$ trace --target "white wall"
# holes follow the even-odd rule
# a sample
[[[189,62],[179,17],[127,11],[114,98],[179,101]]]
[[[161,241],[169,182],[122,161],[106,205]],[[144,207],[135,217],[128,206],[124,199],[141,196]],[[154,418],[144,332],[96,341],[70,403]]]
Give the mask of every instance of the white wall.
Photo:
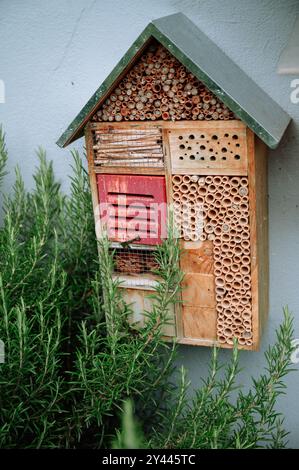
[[[6,103],[0,105],[0,119],[6,131],[10,158],[9,170],[19,163],[28,188],[32,185],[32,173],[36,164],[35,150],[39,144],[45,147],[50,158],[54,160],[56,173],[67,191],[68,185],[66,178],[69,171],[70,158],[68,149],[62,150],[55,145],[56,140],[146,25],[152,19],[182,10],[191,19],[213,40],[254,80],[293,117],[293,122],[278,150],[269,152],[269,176],[271,291],[270,321],[263,342],[263,350],[273,340],[274,330],[282,319],[282,306],[288,304],[295,316],[296,337],[299,338],[299,135],[299,104],[292,104],[289,97],[291,77],[276,75],[276,67],[279,56],[288,39],[299,10],[299,3],[295,0],[116,0],[51,0],[51,2],[38,0],[0,0],[0,80],[4,80],[6,91]],[[299,370],[287,378],[288,388],[287,396],[280,401],[280,409],[286,414],[286,425],[291,431],[290,445],[299,449],[299,409],[297,395],[299,384]],[[194,347],[181,347],[179,361],[186,365],[194,386],[199,385],[201,376],[205,372],[210,353],[209,349]],[[243,352],[241,362],[245,370],[242,379],[245,386],[251,376],[260,372],[264,362],[262,353]],[[13,178],[12,174],[7,180],[5,189],[9,191]],[[225,350],[221,355],[225,361],[230,355]],[[82,150],[83,143],[82,139],[75,146]]]

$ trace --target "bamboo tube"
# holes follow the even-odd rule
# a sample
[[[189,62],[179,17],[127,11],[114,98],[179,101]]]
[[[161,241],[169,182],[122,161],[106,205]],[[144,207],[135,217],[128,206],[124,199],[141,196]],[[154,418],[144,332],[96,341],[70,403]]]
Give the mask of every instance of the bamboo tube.
[[[243,338],[247,339],[247,340],[252,338],[252,333],[248,331],[246,331],[244,330],[243,334]]]
[[[222,200],[222,206],[227,208],[231,206],[232,202],[230,198],[226,197]]]
[[[222,231],[224,232],[228,232],[230,231],[230,227],[227,223],[223,223],[222,227]]]
[[[247,187],[248,185],[248,178],[242,177],[244,178],[241,178],[240,182],[241,186],[243,186]]]
[[[246,256],[244,256],[243,255],[242,260],[243,265],[250,265],[251,261],[250,257]]]
[[[219,255],[221,254],[221,250],[220,246],[214,246],[213,249],[215,255]]]
[[[222,274],[222,269],[217,268],[215,269],[214,267],[214,275],[217,276],[221,276]]]
[[[243,252],[242,248],[240,247],[242,246],[237,245],[233,248],[233,252],[235,256],[241,256]]]
[[[217,186],[219,186],[222,182],[222,178],[219,176],[214,176],[213,181],[213,183]]]
[[[241,273],[236,273],[235,275],[234,273],[234,278],[236,281],[241,282],[243,281],[243,275],[242,277]]]
[[[218,226],[216,226],[214,230],[214,232],[217,238],[218,237],[222,235],[222,228]],[[220,243],[218,244],[221,244],[221,242],[220,238],[219,241]]]
[[[224,191],[223,191],[226,195],[230,195],[231,193],[232,184],[228,181],[229,182],[224,183]]]
[[[251,331],[252,325],[250,320],[248,319],[244,319],[243,322],[244,327],[250,331]]]
[[[238,187],[241,181],[240,182],[240,178],[236,177],[232,177],[234,178],[231,178],[230,182],[232,186]]]
[[[250,227],[244,227],[246,228],[244,229],[243,230],[241,226],[242,232],[241,237],[242,237],[242,241],[247,240],[249,240],[250,237],[249,228]],[[248,232],[247,229],[247,228],[248,228]],[[242,243],[241,244],[242,246]]]
[[[172,194],[173,198],[176,200],[180,200],[181,193],[178,191],[174,191]]]
[[[222,252],[224,252],[226,256],[227,256],[226,252],[230,251],[230,248],[228,244],[226,243],[222,243]]]
[[[239,272],[239,270],[242,272],[241,268],[242,268],[242,266],[240,267],[238,264],[234,263],[232,263],[230,267],[232,272],[237,273],[235,272]]]
[[[219,239],[215,233],[214,245],[215,247],[220,246],[221,246],[222,243],[220,237]]]
[[[222,343],[226,343],[226,337],[224,335],[220,334],[217,339],[218,339],[219,343],[224,344]]]
[[[224,287],[225,285],[225,281],[223,277],[216,277],[215,280],[215,285],[218,287]]]
[[[197,183],[199,179],[199,176],[195,175],[191,175],[193,176],[190,176],[190,181],[194,183]]]
[[[238,255],[235,255],[233,258],[233,262],[236,264],[241,264],[242,262],[242,257]]]
[[[222,269],[222,274],[224,274],[224,275],[228,273],[229,271],[229,267],[227,266],[223,266]]]
[[[206,224],[205,227],[205,232],[208,234],[210,234],[214,232],[214,228],[213,225],[210,224]]]
[[[239,224],[235,224],[234,226],[234,230],[235,229],[237,233],[239,233],[242,238],[243,238],[245,231],[244,233],[244,228],[240,225]]]
[[[226,291],[223,287],[217,287],[216,286],[215,291],[217,295],[221,295],[221,296],[225,295]]]
[[[205,201],[210,207],[213,202],[214,200],[214,195],[210,193],[208,193],[205,197]]]
[[[251,283],[248,282],[248,283],[244,281],[243,280],[243,286],[245,291],[247,290],[248,292],[251,288]]]
[[[214,185],[216,184],[210,183],[208,186],[208,192],[213,193],[215,193],[217,189],[218,188]]]
[[[229,233],[227,232],[221,232],[221,240],[226,243],[229,243],[231,239],[231,237]]]
[[[230,219],[234,217],[235,211],[231,208],[229,208],[226,212],[228,218]]]
[[[219,207],[221,207],[221,205],[222,193],[220,191],[216,191],[214,195],[215,204],[216,202],[218,206],[218,202],[219,203]]]
[[[204,202],[204,197],[200,195],[197,195],[195,199],[196,204],[201,205],[199,206],[203,206]]]
[[[176,184],[178,184],[182,183],[183,179],[184,178],[180,175],[174,175],[172,178],[172,182]]]
[[[189,188],[188,184],[187,184],[183,182],[183,183],[180,184],[180,192],[183,193],[187,193],[189,192]]]
[[[224,257],[223,259],[222,257],[222,262],[221,262],[223,266],[227,266],[231,268],[232,263],[232,259],[228,257]]]
[[[207,192],[207,188],[204,186],[198,186],[198,187],[197,191],[199,195],[205,196]]]
[[[183,182],[186,183],[190,183],[190,176],[188,175],[184,175],[183,178]]]
[[[228,272],[225,277],[225,280],[229,283],[231,283],[233,281],[234,277],[234,275],[230,272]]]
[[[248,188],[244,186],[241,186],[238,191],[238,192],[241,197],[243,196],[247,196],[248,194]]]
[[[240,337],[239,336],[239,341],[238,339],[239,344],[243,346],[244,345],[246,345],[246,340],[244,338]]]
[[[193,183],[194,184],[190,184],[189,186],[189,189],[190,193],[196,193],[198,189],[197,185]]]
[[[224,335],[227,337],[225,338],[230,337],[231,337],[233,332],[231,328],[227,327],[224,329]]]
[[[231,195],[234,196],[238,195],[238,189],[235,187],[231,187],[230,192]]]

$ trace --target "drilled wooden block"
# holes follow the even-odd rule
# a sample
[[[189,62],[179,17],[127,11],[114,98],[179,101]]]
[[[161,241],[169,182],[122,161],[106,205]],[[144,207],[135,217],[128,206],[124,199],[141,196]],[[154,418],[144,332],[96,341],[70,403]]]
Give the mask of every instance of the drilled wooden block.
[[[213,127],[213,125],[206,127],[203,124],[196,129],[188,127],[168,130],[169,145],[170,149],[171,165],[173,173],[178,173],[181,171],[185,174],[209,174],[220,175],[224,174],[235,175],[246,175],[248,171],[247,151],[246,140],[246,127],[241,123],[237,123],[236,128],[230,127]]]

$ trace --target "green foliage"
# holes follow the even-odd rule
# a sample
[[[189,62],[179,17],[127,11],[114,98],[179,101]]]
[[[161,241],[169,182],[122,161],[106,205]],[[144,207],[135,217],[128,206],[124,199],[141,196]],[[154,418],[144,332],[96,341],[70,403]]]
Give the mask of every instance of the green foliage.
[[[140,413],[146,408],[152,417],[150,423],[157,423],[159,405],[157,389],[161,396],[168,393],[171,388],[168,378],[172,370],[173,347],[162,342],[159,333],[153,336],[150,323],[142,332],[131,330],[125,320],[130,310],[121,299],[117,283],[111,276],[112,264],[107,239],[101,241],[99,259],[94,233],[94,226],[88,178],[78,154],[73,152],[73,175],[71,179],[71,193],[69,197],[62,195],[59,184],[55,181],[52,164],[47,162],[44,150],[38,149],[39,166],[34,176],[35,188],[31,193],[26,192],[18,169],[12,196],[5,198],[3,225],[0,232],[0,337],[5,343],[5,363],[0,365],[0,448],[90,447],[109,446],[118,424],[118,414],[126,397],[132,396]],[[169,295],[174,302],[173,293],[163,289],[163,307],[158,301],[151,321],[157,323]],[[0,137],[0,168],[3,175],[7,157],[3,133]],[[171,271],[176,272],[174,265]]]
[[[3,132],[2,126],[0,126],[0,186],[1,186],[3,178],[4,177],[6,173],[5,170],[5,166],[8,158],[7,151],[5,143],[5,136]]]
[[[283,379],[291,370],[291,362],[290,357],[294,349],[292,342],[293,331],[292,322],[289,312],[285,308],[284,313],[284,321],[276,332],[277,342],[266,351],[265,356],[267,364],[266,371],[257,379],[252,379],[253,384],[251,389],[246,393],[242,393],[241,386],[235,382],[239,371],[238,362],[238,351],[235,345],[230,363],[223,366],[219,365],[217,348],[213,349],[209,377],[203,381],[203,385],[196,392],[192,401],[187,399],[187,392],[190,384],[186,382],[186,371],[181,368],[181,382],[178,393],[174,396],[167,413],[163,414],[163,422],[158,431],[154,429],[146,440],[134,420],[131,404],[125,403],[121,431],[117,433],[117,438],[113,445],[118,448],[137,448],[146,447],[150,448],[191,449],[227,449],[284,448],[287,443],[286,438],[288,434],[283,428],[283,420],[281,414],[274,409],[278,397],[284,393],[285,387]],[[133,436],[127,442],[126,437]]]
[[[252,387],[248,392],[244,393],[236,382],[239,371],[238,360],[238,351],[235,345],[230,363],[220,366],[217,349],[213,350],[208,378],[204,380],[203,385],[197,390],[191,403],[185,398],[188,387],[186,383],[186,371],[182,370],[180,392],[173,405],[171,414],[165,421],[162,432],[158,432],[150,441],[150,446],[160,446],[164,448],[197,448],[202,449],[252,448],[267,447],[278,448],[286,446],[286,434],[282,426],[282,416],[275,409],[277,398],[284,392],[285,386],[283,379],[287,373],[291,371],[291,355],[293,351],[292,343],[293,331],[292,320],[287,309],[285,309],[283,322],[276,333],[277,339],[276,343],[268,349],[265,355],[267,364],[266,371],[257,379],[252,379],[253,383]]]
[[[122,418],[122,423],[121,432],[117,432],[117,435],[113,443],[112,448],[117,449],[133,449],[144,448],[143,435],[139,425],[138,427],[135,418],[134,420],[132,403],[130,400],[126,400],[124,404]]]
[[[174,373],[175,345],[162,342],[162,326],[169,322],[168,311],[177,300],[182,275],[178,268],[180,250],[170,222],[168,238],[157,250],[160,281],[152,295],[154,305],[151,312],[146,312],[146,325],[141,331],[127,322],[132,308],[123,301],[118,281],[112,276],[113,262],[106,236],[96,245],[88,177],[77,152],[73,152],[73,170],[70,195],[66,198],[54,176],[52,164],[47,162],[44,150],[38,149],[39,166],[34,175],[35,189],[27,193],[18,168],[12,194],[4,199],[4,217],[0,235],[0,338],[5,342],[5,363],[0,365],[0,448],[96,448],[113,446],[119,448],[146,447],[175,448],[236,448],[281,447],[285,445],[286,433],[282,426],[282,418],[275,409],[277,398],[284,390],[284,377],[290,370],[291,341],[293,332],[292,321],[287,310],[282,324],[277,333],[277,341],[266,353],[267,369],[256,381],[250,391],[244,394],[235,382],[239,371],[237,348],[233,351],[230,363],[220,367],[217,349],[213,350],[209,375],[190,402],[187,398],[188,385],[185,370],[181,374],[181,386],[176,390],[171,381]],[[0,183],[5,173],[7,154],[2,129],[0,135]],[[119,415],[124,410],[121,428],[119,432]]]

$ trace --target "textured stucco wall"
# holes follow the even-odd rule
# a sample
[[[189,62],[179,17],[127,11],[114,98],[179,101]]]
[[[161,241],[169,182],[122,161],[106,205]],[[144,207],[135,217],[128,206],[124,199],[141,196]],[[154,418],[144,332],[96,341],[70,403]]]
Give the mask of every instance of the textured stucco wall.
[[[69,151],[56,148],[55,142],[61,133],[111,70],[148,22],[152,19],[182,10],[253,79],[292,116],[293,122],[278,150],[269,153],[270,251],[270,319],[267,331],[263,339],[263,351],[273,338],[274,330],[281,320],[283,305],[288,304],[295,315],[296,338],[299,338],[299,121],[299,104],[292,104],[289,97],[291,77],[276,75],[276,67],[281,51],[287,42],[299,8],[299,2],[295,0],[116,0],[54,0],[50,2],[37,0],[0,0],[0,80],[4,81],[6,89],[6,102],[0,105],[0,121],[4,124],[10,156],[9,169],[19,163],[29,188],[32,183],[32,173],[36,164],[35,148],[41,144],[47,149],[49,157],[54,160],[56,173],[68,190],[67,176],[70,162]],[[291,430],[290,445],[299,449],[299,409],[297,397],[299,386],[299,370],[287,379],[288,387],[287,396],[280,400],[280,409],[286,414],[286,425]],[[186,366],[193,386],[198,385],[206,369],[210,353],[209,349],[194,347],[181,347],[178,361]],[[241,364],[245,370],[241,378],[245,386],[249,383],[251,375],[258,375],[264,363],[263,354],[246,352],[241,355]],[[13,174],[7,179],[5,189],[9,191],[13,178]],[[229,352],[225,351],[220,355],[225,361],[229,356]],[[74,146],[82,150],[82,139]]]

